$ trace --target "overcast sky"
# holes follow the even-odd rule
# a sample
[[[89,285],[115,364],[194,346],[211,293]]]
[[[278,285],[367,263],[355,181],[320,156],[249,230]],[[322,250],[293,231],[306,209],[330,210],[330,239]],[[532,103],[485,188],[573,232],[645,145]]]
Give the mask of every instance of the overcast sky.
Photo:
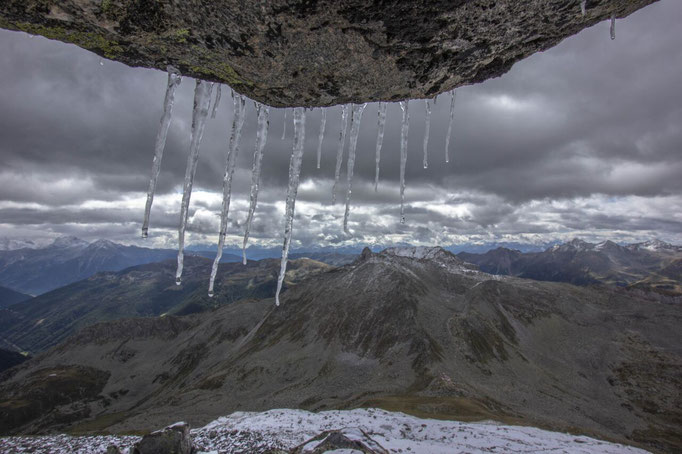
[[[597,24],[550,50],[517,63],[505,77],[458,89],[449,165],[443,161],[450,95],[441,95],[433,109],[429,149],[429,169],[423,169],[424,100],[411,100],[405,225],[400,225],[399,166],[400,107],[389,105],[378,193],[373,189],[377,104],[365,108],[358,144],[350,221],[351,235],[343,235],[343,217],[346,180],[344,160],[337,205],[330,205],[336,150],[340,126],[340,108],[328,109],[321,170],[315,167],[320,109],[307,113],[305,153],[294,227],[295,246],[407,243],[433,245],[509,241],[536,243],[569,239],[635,241],[656,237],[682,245],[682,6],[680,0],[663,0],[617,22],[617,40],[609,40],[609,23]],[[107,238],[120,242],[143,244],[139,237],[156,133],[166,84],[165,72],[133,68],[103,59],[75,46],[0,29],[0,237],[42,239],[69,233],[86,239]],[[185,77],[178,92],[151,222],[149,246],[176,246],[180,201],[189,142],[194,80]],[[224,162],[232,115],[232,100],[225,86],[217,118],[207,123],[190,211],[189,243],[215,243],[218,232]],[[287,124],[287,137],[282,141],[283,109],[271,109],[270,131],[263,162],[262,189],[251,235],[253,244],[281,245],[285,194],[293,126]],[[247,210],[256,122],[254,104],[249,103],[233,191],[227,244],[240,244]]]

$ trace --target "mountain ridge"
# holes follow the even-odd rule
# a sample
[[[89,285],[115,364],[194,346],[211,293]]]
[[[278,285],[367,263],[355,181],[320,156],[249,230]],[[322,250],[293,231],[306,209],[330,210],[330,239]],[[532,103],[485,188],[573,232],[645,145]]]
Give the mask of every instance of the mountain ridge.
[[[676,421],[681,421],[679,389],[682,384],[682,341],[677,330],[682,319],[679,305],[663,303],[624,289],[579,287],[561,283],[532,281],[480,272],[443,249],[424,254],[365,251],[354,263],[326,271],[285,290],[280,308],[270,300],[243,300],[205,312],[182,317],[128,319],[92,327],[10,371],[0,385],[0,426],[2,430],[38,433],[45,430],[102,431],[116,432],[168,424],[179,416],[199,425],[230,411],[292,407],[314,410],[368,406],[460,419],[493,419],[588,434],[666,452],[682,447]],[[33,388],[50,373],[69,384],[71,373],[58,368],[67,366],[74,368],[90,367],[86,375],[101,388],[68,406],[56,405],[51,414],[61,414],[60,423],[38,414],[18,426],[7,426]]]

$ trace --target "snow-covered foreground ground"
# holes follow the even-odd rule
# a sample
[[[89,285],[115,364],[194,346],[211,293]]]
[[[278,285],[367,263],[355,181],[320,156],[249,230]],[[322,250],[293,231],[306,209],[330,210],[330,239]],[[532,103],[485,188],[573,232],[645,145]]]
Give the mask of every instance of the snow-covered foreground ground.
[[[509,453],[535,453],[542,452],[577,453],[646,453],[640,449],[601,441],[587,437],[546,431],[529,427],[500,425],[495,423],[469,423],[424,419],[378,409],[359,409],[347,411],[329,411],[317,413],[286,409],[259,413],[237,412],[229,416],[220,418],[202,428],[192,430],[192,440],[199,452],[226,453],[258,453],[274,448],[289,449],[301,444],[325,431],[345,429],[345,433],[352,438],[353,434],[363,432],[391,453],[478,453],[482,452]],[[7,453],[31,452],[36,453],[103,453],[110,443],[125,449],[129,447],[139,438],[135,437],[71,437],[60,435],[54,436],[0,438],[0,452]]]

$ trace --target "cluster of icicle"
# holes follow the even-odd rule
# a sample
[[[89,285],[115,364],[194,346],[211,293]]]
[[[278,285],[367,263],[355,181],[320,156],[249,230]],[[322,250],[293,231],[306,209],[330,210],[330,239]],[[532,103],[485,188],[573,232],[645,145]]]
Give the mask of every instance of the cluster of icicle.
[[[201,141],[208,116],[215,118],[221,97],[221,85],[217,85],[212,112],[210,107],[214,83],[197,80],[195,89],[191,131],[190,148],[185,176],[180,213],[176,283],[180,286],[183,269],[185,231],[188,222],[190,199],[198,161]],[[221,211],[217,253],[213,263],[209,283],[209,296],[214,296],[214,285],[225,242],[233,176],[246,114],[247,97],[232,91],[234,111],[223,179],[223,199]],[[296,197],[298,190],[305,138],[305,108],[298,107],[293,109],[294,141],[289,170],[289,181],[286,200],[284,242],[275,298],[277,306],[286,271],[288,254],[291,244]],[[341,126],[337,150],[332,199],[332,204],[336,203],[336,191],[339,181],[350,115],[350,133],[347,162],[347,185],[343,226],[344,232],[349,233],[348,223],[349,219],[356,150],[362,116],[367,103],[342,105]],[[163,111],[156,139],[152,170],[145,208],[142,230],[142,237],[147,239],[150,214],[171,119],[176,88],[181,84],[181,75],[176,68],[168,66],[168,81]],[[246,253],[250,230],[257,204],[263,153],[267,141],[269,124],[269,107],[254,101],[257,114],[257,132],[253,160],[249,210],[245,224],[245,231],[242,248],[243,264],[247,264]],[[407,158],[409,125],[409,100],[400,102],[402,117],[400,144],[400,222],[405,224],[405,175]],[[380,102],[378,108],[378,127],[375,156],[376,165],[374,187],[378,190],[380,162],[386,120],[387,102]],[[432,103],[437,101],[425,99],[425,131],[423,143],[423,168],[428,168],[428,146]],[[450,139],[452,132],[456,99],[454,89],[451,95],[448,126],[445,141],[445,163],[449,162]],[[326,110],[322,109],[317,151],[317,168],[320,168],[322,145],[326,128]],[[615,40],[615,15],[611,16],[611,38]],[[586,14],[586,0],[581,0],[581,13]],[[286,137],[286,109],[282,139]]]
[[[215,117],[221,96],[221,86],[217,85],[214,105],[210,107],[214,83],[197,80],[195,89],[189,154],[185,176],[180,213],[180,222],[178,239],[179,247],[177,262],[176,283],[181,284],[183,268],[185,231],[187,226],[191,194],[198,161],[202,136],[208,116]],[[243,126],[245,121],[247,97],[232,91],[234,110],[223,178],[223,200],[221,210],[217,253],[213,263],[209,283],[209,296],[214,296],[214,286],[226,236],[231,195],[232,180],[239,151]],[[293,108],[294,140],[289,171],[289,181],[286,200],[284,242],[275,298],[277,306],[286,271],[288,254],[291,244],[296,198],[299,184],[302,159],[304,150],[306,113],[304,107]],[[332,203],[336,202],[336,189],[338,185],[348,130],[347,185],[343,226],[344,232],[349,233],[348,223],[350,214],[352,188],[356,151],[362,117],[366,104],[343,105],[336,160],[334,185],[332,191]],[[156,139],[152,171],[146,203],[142,232],[143,238],[147,238],[150,214],[171,118],[176,88],[181,84],[181,77],[178,70],[168,66],[168,81],[163,111]],[[243,264],[247,263],[246,252],[251,226],[257,204],[263,155],[268,135],[270,107],[254,101],[257,114],[257,132],[253,160],[249,210],[246,221],[242,248]],[[405,180],[409,119],[408,109],[409,101],[402,101],[401,154],[400,168],[401,222],[404,223]],[[378,188],[380,160],[386,122],[387,102],[380,102],[378,110],[378,131],[376,141],[376,155],[375,192]],[[432,101],[428,98],[425,102],[426,116],[424,147],[424,168],[428,165],[427,151]],[[445,161],[449,162],[450,137],[454,118],[455,94],[452,90],[448,129],[445,147]],[[326,110],[322,109],[317,151],[317,168],[320,168],[322,145],[326,129]],[[285,116],[283,138],[286,133],[286,109]]]

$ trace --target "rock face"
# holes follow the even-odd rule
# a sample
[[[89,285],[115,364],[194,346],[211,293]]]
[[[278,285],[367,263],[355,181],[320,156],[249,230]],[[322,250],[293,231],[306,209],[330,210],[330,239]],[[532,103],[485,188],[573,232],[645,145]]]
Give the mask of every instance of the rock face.
[[[162,69],[171,63],[187,75],[225,83],[254,99],[275,106],[322,106],[340,103],[430,97],[458,86],[479,82],[506,73],[516,61],[555,45],[563,39],[612,16],[623,17],[657,0],[588,0],[586,16],[580,14],[580,1],[552,0],[521,2],[514,0],[435,0],[429,1],[393,0],[369,2],[358,0],[276,0],[265,2],[229,0],[198,0],[190,2],[163,0],[5,0],[0,5],[0,27],[28,32],[75,44],[105,57],[131,65]]]
[[[163,429],[144,436],[131,450],[132,454],[191,454],[192,448],[190,433],[190,428],[188,424],[183,422],[174,424]]]

